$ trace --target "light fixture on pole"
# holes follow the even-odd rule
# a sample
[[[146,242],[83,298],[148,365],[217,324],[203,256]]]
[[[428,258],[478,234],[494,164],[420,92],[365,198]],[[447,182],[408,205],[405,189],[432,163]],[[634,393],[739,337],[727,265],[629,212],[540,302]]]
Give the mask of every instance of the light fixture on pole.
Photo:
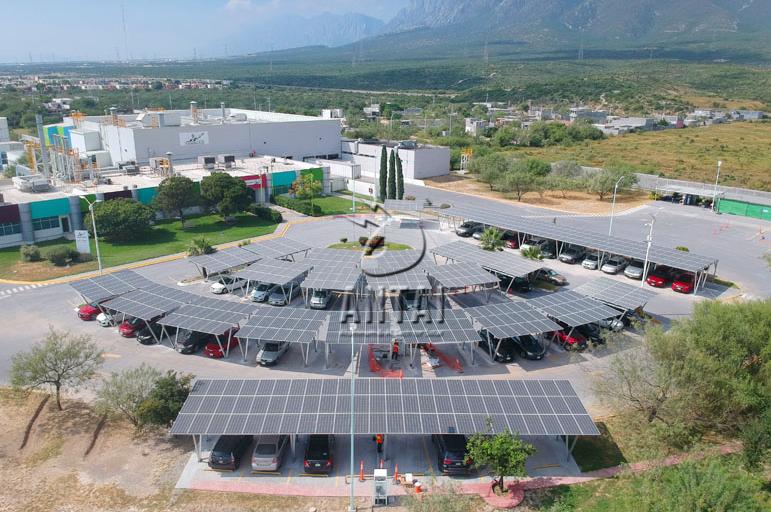
[[[102,265],[100,254],[100,250],[99,245],[97,232],[94,211],[94,205],[96,202],[96,200],[90,202],[87,197],[82,197],[88,204],[88,208],[91,215],[92,225],[94,236],[95,246],[97,257],[99,274],[101,275],[103,270]]]
[[[649,232],[646,238],[647,244],[646,253],[644,262],[643,271],[640,287],[642,288],[646,281],[648,271],[649,263],[649,258],[653,237],[653,231],[656,219],[655,215],[652,215],[650,223],[646,223],[646,226],[649,226]]]
[[[356,512],[354,488],[355,477],[354,470],[354,452],[355,430],[355,417],[354,412],[355,390],[355,367],[354,363],[355,351],[355,332],[357,327],[354,320],[349,325],[351,336],[351,364],[350,403],[350,413],[351,417],[350,428],[350,495],[348,512]]]
[[[617,189],[620,183],[626,176],[621,176],[616,182],[614,186],[613,196],[612,201],[612,207],[611,211],[609,227],[608,235],[610,238],[612,231],[614,216],[615,205],[616,201]]]
[[[723,162],[719,160],[717,163],[717,173],[714,190],[713,195],[712,205],[712,209],[713,213],[715,211],[715,207],[718,189],[718,185],[720,174],[722,163]]]

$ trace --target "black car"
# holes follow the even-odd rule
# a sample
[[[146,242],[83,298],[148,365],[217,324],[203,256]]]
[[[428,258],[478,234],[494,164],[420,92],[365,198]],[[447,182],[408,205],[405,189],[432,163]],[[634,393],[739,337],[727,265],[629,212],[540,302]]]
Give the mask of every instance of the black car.
[[[456,234],[461,237],[471,237],[475,231],[483,230],[485,226],[476,222],[468,221],[461,224],[456,230]]]
[[[524,335],[522,336],[512,338],[512,342],[516,347],[516,351],[520,357],[531,360],[541,360],[545,355],[547,350],[545,345],[535,337],[531,335]]]
[[[244,435],[223,435],[220,436],[211,452],[208,463],[209,467],[216,470],[222,470],[235,471],[239,467],[241,460],[243,454],[252,441],[252,436]]]
[[[542,257],[549,259],[555,259],[557,256],[556,244],[553,242],[549,242],[542,245],[540,251]]]
[[[576,328],[576,331],[582,335],[594,345],[604,344],[605,340],[603,336],[602,331],[597,325],[593,324],[586,324]]]
[[[583,248],[575,246],[570,246],[562,251],[559,256],[559,261],[570,264],[575,264],[581,261],[585,258],[586,252]]]
[[[136,338],[139,343],[145,345],[152,345],[157,343],[156,339],[160,340],[163,334],[163,327],[157,323],[151,322],[139,331],[138,332]],[[166,327],[166,332],[168,336],[173,337],[176,332],[176,328],[172,327]]]
[[[505,292],[508,290],[522,293],[526,293],[531,291],[532,287],[530,281],[526,278],[522,277],[518,277],[512,278],[508,276],[499,276],[500,282],[500,289]]]
[[[304,472],[310,474],[328,474],[332,472],[333,466],[334,436],[330,435],[310,435],[309,442],[304,455]]]
[[[507,338],[500,339],[496,338],[485,329],[480,330],[480,336],[479,347],[487,353],[493,352],[493,357],[494,361],[502,363],[508,363],[514,361],[515,357],[515,347],[511,339]],[[489,337],[489,344],[488,341],[488,335]]]
[[[437,448],[437,463],[439,471],[446,474],[470,474],[472,466],[472,460],[467,456],[466,447],[467,440],[465,436],[460,434],[441,434],[432,436],[432,440]]]
[[[208,343],[216,340],[213,335],[199,332],[185,330],[179,332],[178,336],[176,336],[177,344],[176,350],[183,354],[192,354],[199,351]]]

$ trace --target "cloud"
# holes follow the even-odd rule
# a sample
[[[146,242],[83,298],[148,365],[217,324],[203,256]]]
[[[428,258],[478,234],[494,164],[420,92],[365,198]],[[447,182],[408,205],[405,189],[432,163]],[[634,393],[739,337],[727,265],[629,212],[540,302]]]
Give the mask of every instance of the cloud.
[[[251,0],[228,0],[228,1],[225,7],[226,10],[233,12],[249,11],[254,9],[254,5],[252,4]]]

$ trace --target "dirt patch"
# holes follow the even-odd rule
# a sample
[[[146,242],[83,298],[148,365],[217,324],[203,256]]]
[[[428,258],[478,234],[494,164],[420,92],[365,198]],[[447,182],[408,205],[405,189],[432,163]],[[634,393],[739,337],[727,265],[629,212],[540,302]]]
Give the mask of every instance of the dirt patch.
[[[490,190],[490,186],[469,176],[450,175],[433,178],[424,179],[425,184],[431,187],[489,198],[513,204],[525,204],[567,213],[591,215],[598,214],[609,214],[612,206],[611,198],[607,198],[601,201],[593,194],[582,192],[569,192],[564,195],[558,191],[546,191],[543,195],[533,192],[525,194],[520,202],[512,195]],[[615,211],[617,213],[649,203],[648,193],[629,192],[617,195]]]
[[[54,265],[47,261],[33,262],[24,262],[18,261],[2,273],[4,278],[25,281],[36,281],[48,279],[52,279],[65,276],[98,269],[98,264],[94,261],[59,267]]]

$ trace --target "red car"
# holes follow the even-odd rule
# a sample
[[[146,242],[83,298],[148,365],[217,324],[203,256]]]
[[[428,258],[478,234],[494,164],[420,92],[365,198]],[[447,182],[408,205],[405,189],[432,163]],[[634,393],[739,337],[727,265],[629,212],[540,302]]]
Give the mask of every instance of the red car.
[[[646,279],[646,283],[650,286],[659,288],[664,287],[668,285],[671,279],[672,275],[672,270],[667,267],[657,266],[654,271],[649,274]]]
[[[121,336],[129,338],[135,336],[137,332],[146,326],[146,322],[144,320],[137,318],[132,318],[121,323],[118,329]]]
[[[81,305],[78,309],[78,316],[81,320],[86,321],[91,321],[95,320],[97,316],[102,312],[98,307],[97,303],[89,303]]]
[[[224,354],[215,340],[206,344],[204,348],[204,353],[207,357],[216,358],[223,358]],[[222,348],[228,352],[233,349],[239,345],[238,339],[232,336],[224,343]]]
[[[675,277],[671,286],[672,290],[681,293],[688,294],[694,292],[694,275],[690,273],[683,273]]]
[[[504,241],[506,247],[512,249],[519,249],[519,242],[516,233],[509,232],[505,232],[502,237]]]
[[[562,330],[551,333],[552,335],[556,335],[557,342],[561,345],[564,350],[576,350],[580,351],[585,349],[587,346],[587,341],[585,337],[580,334],[575,330],[569,335],[564,331]]]

